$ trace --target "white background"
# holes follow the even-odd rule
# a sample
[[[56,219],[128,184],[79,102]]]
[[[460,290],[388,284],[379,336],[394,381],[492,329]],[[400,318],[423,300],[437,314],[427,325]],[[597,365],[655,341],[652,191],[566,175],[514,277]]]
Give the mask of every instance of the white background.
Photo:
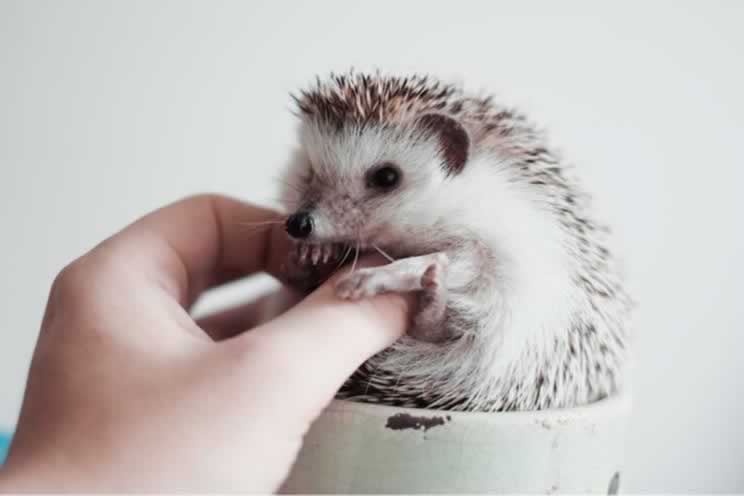
[[[210,190],[268,203],[275,195],[277,168],[285,161],[294,131],[288,93],[320,73],[353,67],[426,72],[462,80],[472,89],[490,88],[509,102],[520,105],[552,130],[553,141],[578,165],[620,238],[640,309],[637,323],[635,412],[622,491],[744,491],[744,382],[740,354],[744,346],[742,302],[742,234],[744,147],[744,3],[736,2],[572,3],[534,2],[377,2],[48,2],[0,2],[0,381],[0,426],[12,427],[18,412],[26,371],[51,279],[63,265],[141,214],[189,193]]]

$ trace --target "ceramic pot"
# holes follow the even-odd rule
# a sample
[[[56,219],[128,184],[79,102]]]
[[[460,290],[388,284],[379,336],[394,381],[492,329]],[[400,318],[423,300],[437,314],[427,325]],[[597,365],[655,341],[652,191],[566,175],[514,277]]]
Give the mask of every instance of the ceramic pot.
[[[311,427],[297,460],[281,491],[285,493],[536,493],[544,494],[571,493],[616,494],[621,486],[626,424],[631,405],[629,394],[624,393],[578,408],[530,412],[478,413],[399,408],[335,400]]]

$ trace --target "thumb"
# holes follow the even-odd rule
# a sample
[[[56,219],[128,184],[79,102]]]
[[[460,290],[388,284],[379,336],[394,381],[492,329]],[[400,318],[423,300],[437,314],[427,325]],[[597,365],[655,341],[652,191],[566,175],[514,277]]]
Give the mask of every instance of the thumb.
[[[274,320],[236,338],[258,343],[261,353],[256,353],[256,360],[266,365],[262,366],[255,362],[249,367],[256,374],[255,365],[264,370],[264,378],[270,372],[276,387],[266,389],[284,391],[275,400],[281,403],[276,405],[306,417],[309,424],[333,398],[343,383],[363,362],[392,344],[403,335],[408,325],[410,312],[414,304],[413,294],[386,294],[353,302],[339,299],[335,294],[334,285],[340,275],[332,278],[297,305]],[[366,259],[361,266],[380,265],[382,259]]]

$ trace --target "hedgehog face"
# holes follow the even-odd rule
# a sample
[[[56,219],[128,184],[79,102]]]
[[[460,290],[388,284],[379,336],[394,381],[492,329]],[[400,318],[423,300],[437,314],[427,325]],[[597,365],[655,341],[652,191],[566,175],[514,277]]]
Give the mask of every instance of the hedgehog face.
[[[432,218],[426,213],[430,206],[430,199],[437,194],[438,187],[446,178],[446,171],[440,166],[443,159],[437,140],[415,128],[374,126],[361,127],[351,126],[341,131],[310,124],[302,128],[302,149],[286,178],[285,205],[294,216],[294,225],[287,227],[291,236],[312,243],[344,242],[357,243],[362,247],[374,245],[387,246],[404,237],[411,226],[421,227]]]
[[[441,192],[439,186],[463,170],[470,151],[470,139],[464,127],[447,110],[458,97],[458,90],[424,77],[402,78],[350,74],[332,77],[295,98],[301,116],[300,139],[302,145],[285,178],[284,202],[292,217],[287,225],[290,236],[311,243],[346,242],[367,246],[390,246],[409,236],[412,229],[423,229],[437,220],[431,209]]]

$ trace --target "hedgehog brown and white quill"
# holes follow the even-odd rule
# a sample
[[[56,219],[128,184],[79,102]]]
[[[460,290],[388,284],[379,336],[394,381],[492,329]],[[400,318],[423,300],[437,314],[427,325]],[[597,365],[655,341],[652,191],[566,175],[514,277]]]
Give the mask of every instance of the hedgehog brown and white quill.
[[[388,291],[418,293],[418,307],[407,336],[363,365],[338,392],[341,398],[401,406],[486,411],[542,409],[583,405],[616,392],[622,385],[627,352],[630,305],[607,245],[607,232],[591,215],[588,198],[540,132],[519,112],[494,102],[492,98],[467,94],[458,87],[423,76],[398,77],[349,73],[322,79],[295,97],[301,120],[301,147],[286,172],[284,198],[288,210],[287,231],[298,242],[291,265],[296,282],[310,282],[316,266],[355,258],[359,252],[379,252],[394,261],[385,266],[351,270],[335,287],[340,298],[357,299]]]

